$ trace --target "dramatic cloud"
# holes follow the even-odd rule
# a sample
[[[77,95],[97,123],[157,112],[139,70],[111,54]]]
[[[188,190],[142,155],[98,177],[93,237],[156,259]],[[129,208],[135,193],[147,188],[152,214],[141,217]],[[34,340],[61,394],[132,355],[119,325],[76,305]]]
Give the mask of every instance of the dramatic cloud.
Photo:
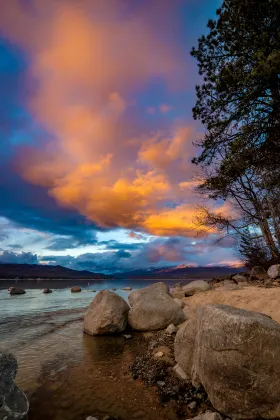
[[[199,14],[197,1],[124,0],[8,0],[0,9],[0,198],[0,246],[6,259],[12,261],[29,259],[42,262],[65,265],[73,268],[107,272],[188,263],[210,264],[214,261],[231,261],[230,255],[232,244],[228,238],[221,247],[212,247],[216,232],[200,229],[203,236],[197,237],[198,228],[196,218],[198,199],[194,192],[197,183],[191,159],[197,152],[192,142],[200,136],[201,127],[192,120],[191,109],[194,104],[194,85],[197,79],[195,65],[188,59],[189,51],[215,9],[208,0],[199,0]],[[231,214],[234,209],[220,205],[209,204],[213,209]],[[28,251],[17,255],[16,250]]]
[[[162,132],[153,133],[145,120],[147,114],[139,109],[135,100],[138,91],[156,79],[168,89],[187,88],[182,75],[188,72],[183,51],[178,49],[175,37],[168,42],[164,42],[166,28],[170,27],[169,37],[176,21],[169,18],[180,2],[175,2],[172,8],[161,8],[161,19],[157,19],[157,26],[151,18],[157,9],[145,1],[142,8],[126,8],[123,2],[114,0],[108,4],[97,0],[90,2],[62,2],[38,0],[34,2],[37,13],[15,0],[10,0],[0,20],[0,27],[4,35],[28,52],[31,61],[29,78],[37,81],[37,85],[28,102],[29,111],[49,134],[49,140],[35,148],[23,149],[18,158],[18,169],[20,174],[31,183],[47,188],[49,193],[61,206],[78,211],[99,226],[109,228],[118,226],[141,230],[159,235],[192,235],[195,229],[192,220],[194,213],[194,207],[185,203],[186,214],[182,215],[180,185],[190,179],[190,161],[193,154],[192,142],[196,136],[194,130],[174,122]],[[167,113],[172,107],[163,102],[159,107],[160,113]],[[172,210],[165,204],[173,202]]]

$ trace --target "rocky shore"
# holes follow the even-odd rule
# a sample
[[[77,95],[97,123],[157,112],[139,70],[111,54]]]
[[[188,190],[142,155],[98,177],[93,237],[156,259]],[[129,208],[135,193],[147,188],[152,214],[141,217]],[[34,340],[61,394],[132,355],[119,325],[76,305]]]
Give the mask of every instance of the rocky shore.
[[[164,406],[171,406],[177,417],[182,419],[193,418],[200,420],[239,419],[273,419],[280,418],[280,389],[278,385],[280,372],[280,312],[278,308],[280,296],[280,264],[269,268],[268,273],[260,267],[254,267],[250,274],[242,273],[224,278],[216,278],[209,282],[199,280],[186,284],[178,284],[170,289],[162,283],[156,283],[143,289],[132,291],[128,297],[129,304],[112,291],[106,290],[99,292],[92,301],[84,317],[84,331],[89,335],[122,334],[129,341],[133,330],[141,332],[141,351],[129,365],[129,373],[132,379],[149,388],[157,394],[160,404]],[[1,403],[0,420],[24,419],[28,405],[22,413],[9,408],[9,416],[2,408],[10,405],[4,401],[10,401],[9,392],[4,394],[4,385],[0,377],[0,391]],[[2,356],[0,369],[5,369],[2,361],[6,356]],[[16,392],[23,398],[21,391]]]

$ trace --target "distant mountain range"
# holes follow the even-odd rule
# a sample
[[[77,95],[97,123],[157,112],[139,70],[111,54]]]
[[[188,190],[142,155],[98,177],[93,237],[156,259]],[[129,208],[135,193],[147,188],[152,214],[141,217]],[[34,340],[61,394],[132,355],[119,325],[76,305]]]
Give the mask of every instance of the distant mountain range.
[[[246,268],[242,267],[221,266],[203,267],[197,267],[186,265],[181,265],[176,267],[167,267],[148,270],[136,270],[128,272],[120,273],[114,273],[112,277],[121,278],[170,278],[187,279],[204,278],[206,279],[210,278],[223,276],[227,275],[236,274],[242,271],[246,271]]]
[[[185,279],[206,278],[204,279],[239,273],[241,271],[247,271],[244,267],[217,266],[211,267],[195,267],[187,265],[182,265],[175,267],[166,267],[147,270],[136,270],[127,272],[115,273],[109,276],[104,274],[87,271],[80,271],[71,269],[57,265],[56,266],[50,265],[11,264],[6,264],[0,263],[0,279],[18,278],[19,279],[78,279],[82,280],[85,279],[99,279],[122,278],[138,279],[143,278],[171,279],[172,278]]]
[[[111,277],[100,273],[96,273],[88,271],[80,271],[67,268],[57,265],[56,266],[50,265],[42,265],[20,264],[0,264],[0,279],[16,278],[21,279],[54,279],[106,279]]]

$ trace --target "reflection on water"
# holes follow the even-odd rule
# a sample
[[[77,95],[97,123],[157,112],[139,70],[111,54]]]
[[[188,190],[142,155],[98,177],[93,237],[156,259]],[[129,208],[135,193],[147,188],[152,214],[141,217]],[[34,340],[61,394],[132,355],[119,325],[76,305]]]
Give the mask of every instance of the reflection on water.
[[[95,295],[91,289],[99,290],[98,285],[94,284],[81,293],[71,294],[69,289],[59,289],[48,295],[44,295],[40,289],[27,290],[26,295],[10,297],[6,290],[0,291],[0,333],[1,347],[16,354],[19,364],[17,383],[27,394],[32,404],[28,420],[84,420],[89,414],[101,419],[107,414],[117,417],[123,420],[134,419],[154,420],[163,418],[173,420],[177,418],[171,405],[164,407],[159,405],[156,395],[148,390],[137,381],[133,381],[129,373],[129,366],[137,355],[144,351],[142,334],[135,334],[131,340],[127,340],[122,336],[93,337],[83,334],[82,321],[85,309]],[[119,294],[126,298],[129,292],[118,290]],[[116,287],[116,283],[110,283],[108,288]],[[125,281],[120,287],[129,285]],[[143,287],[143,283],[136,286]]]

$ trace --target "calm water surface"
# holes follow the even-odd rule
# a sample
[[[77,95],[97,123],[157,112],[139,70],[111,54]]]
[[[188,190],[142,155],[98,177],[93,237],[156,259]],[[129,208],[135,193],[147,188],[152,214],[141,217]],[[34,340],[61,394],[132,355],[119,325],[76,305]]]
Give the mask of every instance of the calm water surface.
[[[17,383],[28,395],[31,402],[29,420],[82,420],[91,415],[101,418],[107,414],[118,417],[123,420],[159,419],[164,418],[172,420],[178,418],[170,407],[161,407],[158,402],[156,396],[137,382],[131,379],[128,370],[129,364],[141,350],[141,334],[135,334],[132,340],[126,340],[122,335],[114,337],[91,337],[83,334],[83,318],[86,308],[99,290],[117,288],[116,293],[127,299],[129,292],[120,289],[129,286],[135,289],[147,286],[153,282],[149,280],[110,280],[86,283],[82,288],[82,293],[71,293],[69,287],[54,289],[52,294],[44,294],[42,289],[34,288],[34,282],[30,288],[26,288],[26,295],[10,296],[7,289],[0,290],[0,347],[15,354],[19,363],[19,371],[17,377]],[[54,282],[50,282],[47,286],[53,288]],[[175,281],[163,280],[170,285]],[[35,287],[43,287],[39,282]],[[43,286],[47,288],[45,281]],[[0,287],[4,285],[0,282]]]

